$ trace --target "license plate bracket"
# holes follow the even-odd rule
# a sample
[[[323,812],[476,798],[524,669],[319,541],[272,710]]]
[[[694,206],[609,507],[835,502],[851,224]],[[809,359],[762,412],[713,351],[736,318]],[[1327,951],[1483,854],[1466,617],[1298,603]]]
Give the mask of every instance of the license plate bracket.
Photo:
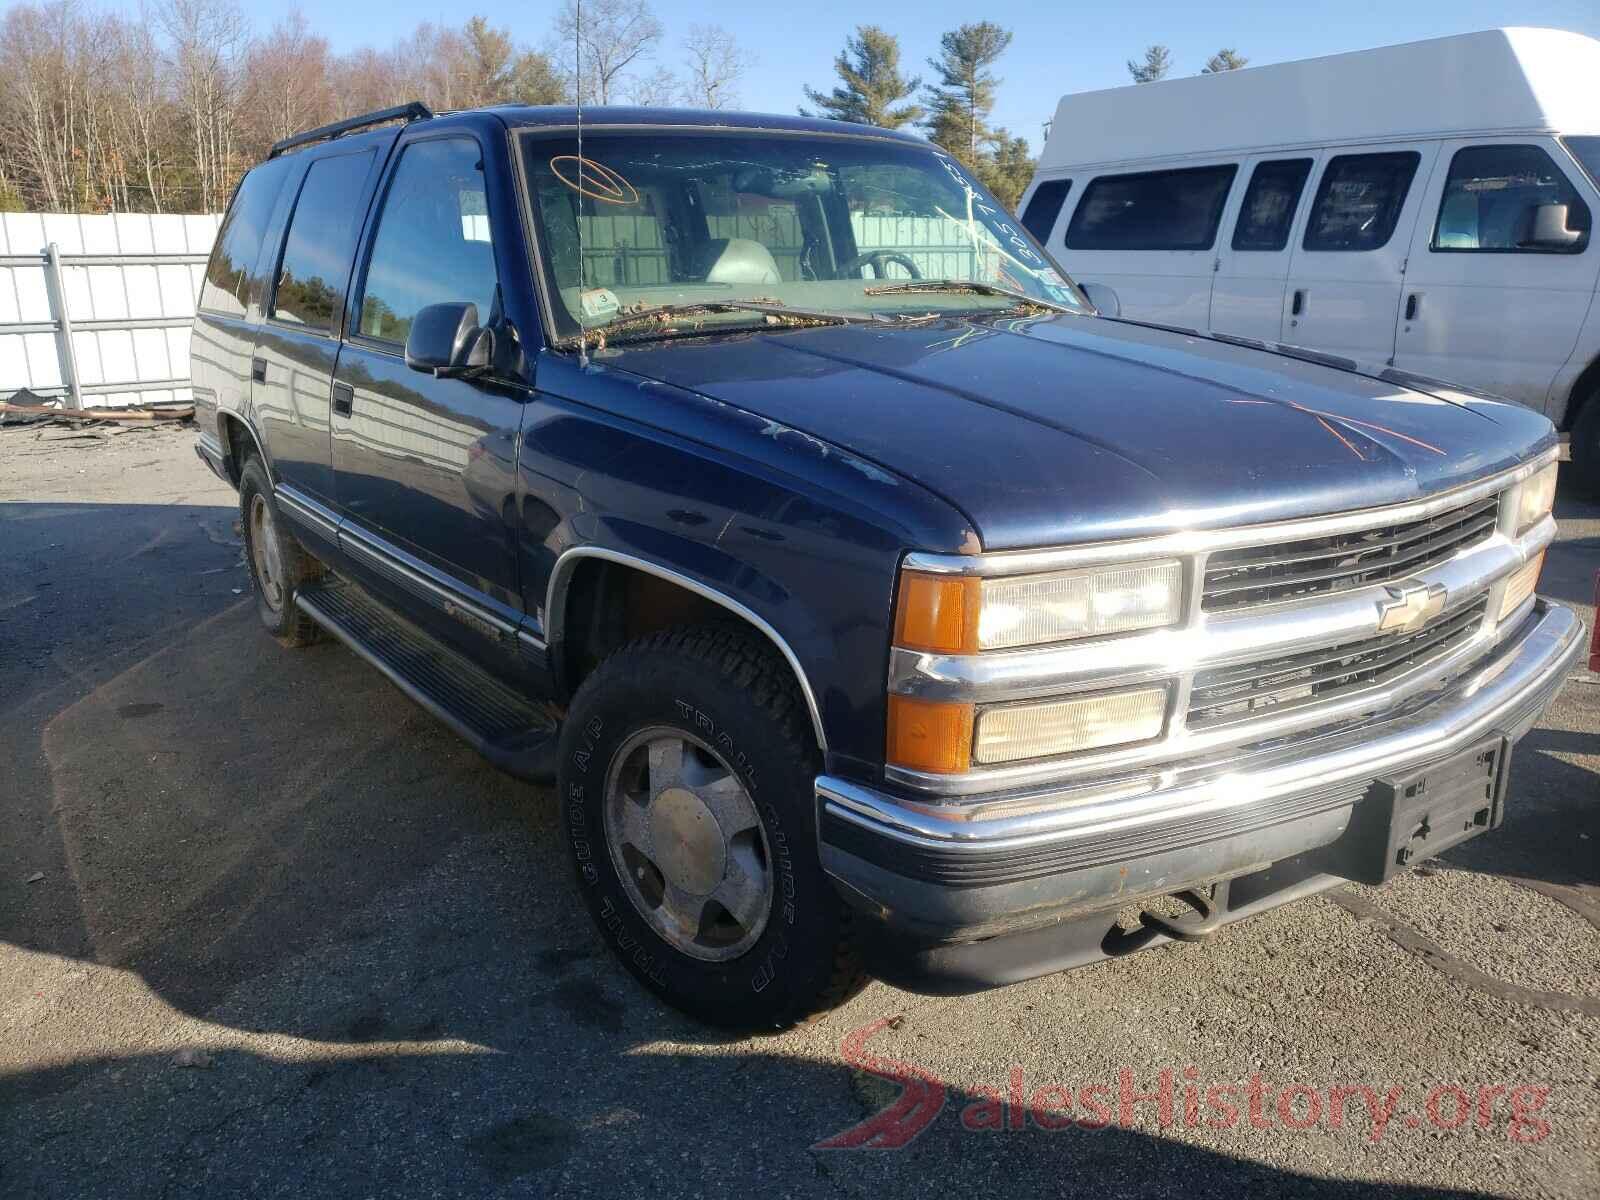
[[[1405,773],[1375,779],[1357,810],[1353,879],[1376,885],[1423,859],[1431,857],[1479,833],[1498,827],[1503,820],[1511,747],[1509,739],[1497,733],[1449,757]]]

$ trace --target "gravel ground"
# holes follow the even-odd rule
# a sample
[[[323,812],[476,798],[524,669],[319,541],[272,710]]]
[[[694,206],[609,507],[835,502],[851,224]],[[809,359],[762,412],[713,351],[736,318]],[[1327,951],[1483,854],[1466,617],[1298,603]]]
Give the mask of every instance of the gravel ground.
[[[195,460],[190,431],[149,430],[83,440],[0,430],[0,1047],[0,1194],[11,1196],[416,1195],[911,1196],[935,1181],[950,1192],[1348,1196],[1488,1195],[1594,1198],[1600,1185],[1600,681],[1580,671],[1518,751],[1505,827],[1379,889],[1350,887],[1232,927],[1211,945],[1172,947],[970,998],[920,998],[877,984],[815,1026],[774,1038],[719,1039],[651,1001],[602,951],[568,886],[549,795],[498,775],[339,646],[284,652],[257,628],[234,530],[233,496]],[[1545,592],[1589,608],[1600,551],[1600,508],[1563,495]],[[899,1151],[818,1148],[899,1096],[898,1070],[931,1122]],[[1086,1123],[1049,1131],[1063,1093]],[[1162,1070],[1173,1072],[1170,1113],[1159,1098]]]

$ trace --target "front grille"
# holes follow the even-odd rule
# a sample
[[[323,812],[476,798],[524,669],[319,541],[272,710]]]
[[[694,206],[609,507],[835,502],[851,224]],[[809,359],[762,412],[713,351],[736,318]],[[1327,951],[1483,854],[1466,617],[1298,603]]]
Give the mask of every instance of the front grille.
[[[1440,658],[1469,640],[1481,625],[1487,606],[1487,596],[1471,604],[1440,616],[1416,632],[1385,634],[1328,647],[1202,671],[1194,676],[1188,711],[1188,725],[1191,730],[1212,728],[1322,702],[1386,682]]]
[[[1499,497],[1494,495],[1468,503],[1433,517],[1358,531],[1214,553],[1207,562],[1202,603],[1208,613],[1345,591],[1408,576],[1443,561],[1491,536],[1497,524]]]

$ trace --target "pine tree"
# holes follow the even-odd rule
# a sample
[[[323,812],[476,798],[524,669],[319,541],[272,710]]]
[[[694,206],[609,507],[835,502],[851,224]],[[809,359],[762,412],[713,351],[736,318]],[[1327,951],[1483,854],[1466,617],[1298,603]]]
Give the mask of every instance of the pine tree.
[[[835,70],[843,84],[827,93],[808,87],[804,89],[808,99],[819,111],[813,113],[801,108],[801,115],[822,117],[887,128],[895,128],[922,120],[925,112],[920,105],[899,103],[913,95],[921,84],[920,78],[905,79],[899,68],[900,49],[897,38],[877,26],[865,25],[858,27],[854,36],[847,38],[845,48],[835,60]]]
[[[1147,47],[1142,62],[1131,59],[1127,61],[1127,68],[1135,83],[1139,84],[1157,81],[1164,78],[1171,70],[1171,59],[1170,50],[1163,45],[1155,44]]]
[[[987,154],[996,137],[986,124],[994,106],[996,91],[1000,82],[990,69],[1011,42],[1012,32],[988,21],[965,25],[942,36],[940,54],[929,61],[940,82],[925,89],[930,112],[925,124],[931,139],[971,168],[976,168]]]
[[[1209,58],[1202,70],[1201,74],[1212,74],[1241,69],[1248,65],[1248,60],[1237,53],[1234,49],[1224,48]]]
[[[994,133],[995,149],[993,154],[980,163],[978,173],[982,182],[1009,210],[1015,211],[1021,195],[1031,180],[1036,167],[1036,161],[1030,153],[1027,140],[1022,137],[1012,137],[1006,129],[998,129]]]

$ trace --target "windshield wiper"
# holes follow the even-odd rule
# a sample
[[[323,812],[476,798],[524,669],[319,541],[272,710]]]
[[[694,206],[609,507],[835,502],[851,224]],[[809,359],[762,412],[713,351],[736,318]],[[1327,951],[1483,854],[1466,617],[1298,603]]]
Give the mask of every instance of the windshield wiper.
[[[975,294],[1010,299],[1019,304],[1033,305],[1049,310],[1065,313],[1078,313],[1078,309],[1028,295],[1016,290],[985,282],[955,279],[922,279],[864,288],[862,293],[868,296],[917,293]]]
[[[687,330],[681,329],[672,323],[675,319],[718,315],[746,311],[764,314],[767,328],[846,324],[875,318],[791,307],[776,300],[754,299],[665,304],[619,315],[607,325],[592,328],[562,340],[561,348],[576,348],[581,342],[601,348],[609,342],[642,340],[652,336],[669,336],[682,332],[698,332],[704,327],[698,324]]]

